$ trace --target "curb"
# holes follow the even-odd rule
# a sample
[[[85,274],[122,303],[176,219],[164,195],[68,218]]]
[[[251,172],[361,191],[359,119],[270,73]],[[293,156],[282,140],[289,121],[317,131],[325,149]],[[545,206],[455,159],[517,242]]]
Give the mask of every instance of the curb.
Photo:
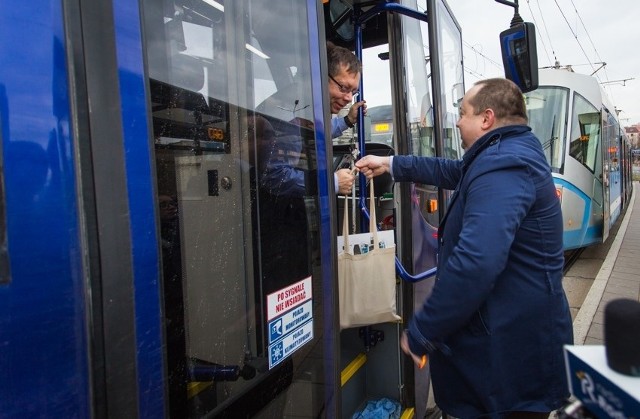
[[[633,212],[635,201],[635,188],[634,186],[630,201],[624,218],[618,232],[624,234],[617,234],[598,273],[573,322],[574,336],[574,344],[578,345],[582,345],[586,339],[588,332],[601,300],[619,252],[630,219]]]

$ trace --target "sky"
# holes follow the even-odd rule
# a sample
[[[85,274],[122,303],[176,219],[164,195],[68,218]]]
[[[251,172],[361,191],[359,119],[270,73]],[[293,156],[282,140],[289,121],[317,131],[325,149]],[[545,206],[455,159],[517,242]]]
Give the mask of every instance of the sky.
[[[519,0],[519,14],[525,22],[531,22],[535,24],[539,67],[553,66],[557,60],[561,66],[571,65],[575,72],[597,76],[609,97],[619,111],[620,124],[627,126],[640,123],[640,0]],[[515,8],[490,0],[446,0],[462,29],[465,76],[465,84],[468,89],[478,79],[504,76],[499,46],[499,33],[509,28]]]

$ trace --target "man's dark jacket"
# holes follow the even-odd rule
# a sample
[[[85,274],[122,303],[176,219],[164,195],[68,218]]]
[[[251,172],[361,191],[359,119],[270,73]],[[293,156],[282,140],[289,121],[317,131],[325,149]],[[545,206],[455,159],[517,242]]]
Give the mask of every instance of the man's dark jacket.
[[[409,326],[409,341],[412,351],[418,354],[428,353],[436,403],[445,412],[458,418],[491,417],[499,418],[507,411],[551,411],[561,406],[568,393],[563,357],[563,345],[572,343],[572,320],[562,284],[563,270],[563,230],[561,210],[550,171],[539,141],[525,125],[512,125],[493,130],[474,143],[460,160],[403,156],[393,157],[393,176],[396,181],[413,181],[455,190],[439,232],[440,245],[437,278],[432,294],[416,314]]]

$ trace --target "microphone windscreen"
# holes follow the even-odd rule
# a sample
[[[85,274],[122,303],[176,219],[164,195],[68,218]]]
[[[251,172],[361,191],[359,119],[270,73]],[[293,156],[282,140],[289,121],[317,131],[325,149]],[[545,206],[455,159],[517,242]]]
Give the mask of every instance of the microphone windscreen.
[[[622,374],[640,377],[640,302],[630,299],[618,299],[610,301],[605,307],[604,320],[604,337],[607,362],[610,368]]]

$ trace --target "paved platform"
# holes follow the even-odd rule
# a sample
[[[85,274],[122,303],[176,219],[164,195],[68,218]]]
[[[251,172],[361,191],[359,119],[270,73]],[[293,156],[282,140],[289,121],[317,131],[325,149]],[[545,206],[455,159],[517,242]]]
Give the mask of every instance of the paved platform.
[[[577,265],[569,271],[565,277],[565,288],[574,316],[574,344],[604,344],[604,308],[609,301],[619,298],[629,298],[640,301],[640,199],[636,199],[640,184],[634,181],[634,189],[629,206],[621,221],[604,244],[587,250]],[[590,279],[596,271],[595,278]]]

